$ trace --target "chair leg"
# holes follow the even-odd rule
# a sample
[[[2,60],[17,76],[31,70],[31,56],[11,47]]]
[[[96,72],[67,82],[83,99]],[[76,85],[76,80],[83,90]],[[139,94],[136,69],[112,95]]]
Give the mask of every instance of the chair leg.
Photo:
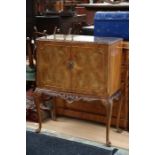
[[[40,105],[42,97],[41,98],[42,95],[38,93],[35,92],[34,95],[34,102],[36,106],[37,111],[38,119],[39,126],[37,130],[36,128],[36,132],[39,133],[41,130],[42,126],[42,122],[40,109]]]

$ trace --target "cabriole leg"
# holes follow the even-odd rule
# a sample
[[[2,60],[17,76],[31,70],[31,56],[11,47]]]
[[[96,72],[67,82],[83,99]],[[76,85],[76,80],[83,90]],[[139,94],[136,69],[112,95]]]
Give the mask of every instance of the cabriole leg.
[[[36,93],[35,91],[34,98],[34,102],[36,106],[38,119],[39,126],[37,130],[36,128],[36,132],[39,133],[41,130],[42,126],[42,122],[40,109],[41,97],[42,95],[40,93]]]
[[[113,102],[110,100],[108,100],[106,106],[107,116],[106,129],[106,144],[109,148],[111,145],[111,144],[109,136],[111,123],[112,112]]]
[[[122,106],[123,101],[123,97],[122,94],[120,98],[119,105],[117,115],[116,126],[117,132],[119,132],[120,134],[121,130],[119,128],[120,118]]]

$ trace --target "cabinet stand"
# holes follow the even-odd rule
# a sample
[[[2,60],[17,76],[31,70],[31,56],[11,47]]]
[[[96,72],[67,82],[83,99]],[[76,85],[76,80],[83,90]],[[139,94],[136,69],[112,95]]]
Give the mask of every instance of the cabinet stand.
[[[91,101],[98,100],[102,102],[102,105],[104,105],[106,109],[106,128],[106,144],[107,146],[111,146],[110,137],[109,139],[110,132],[111,120],[113,104],[113,102],[116,98],[118,101],[119,97],[120,99],[121,93],[122,92],[118,91],[114,94],[108,98],[107,99],[96,97],[98,98],[84,95],[81,95],[73,93],[58,92],[54,91],[45,89],[42,89],[36,88],[34,97],[37,111],[39,127],[38,128],[36,131],[36,132],[40,132],[42,127],[42,122],[40,110],[40,104],[42,99],[42,95],[45,94],[53,97],[53,99],[56,99],[56,97],[59,97],[65,100],[70,103],[72,103],[76,101],[82,100],[87,101]],[[53,120],[56,120],[56,110],[55,106],[56,102],[51,102],[53,103],[52,114]],[[118,111],[117,118],[117,131],[119,128],[119,124],[121,104],[123,103],[119,102],[120,105],[118,106],[120,107]]]

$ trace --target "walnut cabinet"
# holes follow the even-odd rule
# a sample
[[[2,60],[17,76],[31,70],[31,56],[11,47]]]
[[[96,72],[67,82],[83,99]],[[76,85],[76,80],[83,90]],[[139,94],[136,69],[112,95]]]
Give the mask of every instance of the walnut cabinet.
[[[109,135],[109,131],[111,120],[111,116],[112,110],[113,100],[118,98],[120,94],[121,82],[121,67],[122,49],[121,47],[122,43],[122,39],[116,38],[96,38],[92,36],[72,35],[58,35],[54,35],[42,37],[37,39],[37,87],[35,91],[36,95],[35,99],[38,110],[39,118],[39,105],[42,93],[48,94],[54,97],[61,98],[65,100],[70,103],[81,100],[86,101],[101,101],[103,105],[105,105],[107,111],[106,136],[106,144],[110,145]],[[39,123],[39,131],[41,128],[41,120]]]

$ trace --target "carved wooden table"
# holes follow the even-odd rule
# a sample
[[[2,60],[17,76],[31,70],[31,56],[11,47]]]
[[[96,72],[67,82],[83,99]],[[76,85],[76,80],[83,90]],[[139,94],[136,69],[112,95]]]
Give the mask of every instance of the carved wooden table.
[[[111,145],[109,137],[109,131],[111,122],[111,118],[113,103],[113,99],[118,99],[121,93],[120,90],[120,85],[121,63],[122,51],[121,47],[122,43],[122,39],[116,38],[97,38],[92,36],[68,35],[52,35],[37,39],[37,75],[36,79],[37,83],[37,87],[35,91],[35,101],[37,109],[39,121],[39,127],[36,132],[40,132],[42,124],[41,120],[40,109],[40,103],[42,98],[42,94],[46,94],[51,96],[54,98],[58,97],[63,99],[70,103],[81,100],[86,101],[90,101],[99,100],[106,108],[107,113],[106,134],[106,145],[109,146]]]

